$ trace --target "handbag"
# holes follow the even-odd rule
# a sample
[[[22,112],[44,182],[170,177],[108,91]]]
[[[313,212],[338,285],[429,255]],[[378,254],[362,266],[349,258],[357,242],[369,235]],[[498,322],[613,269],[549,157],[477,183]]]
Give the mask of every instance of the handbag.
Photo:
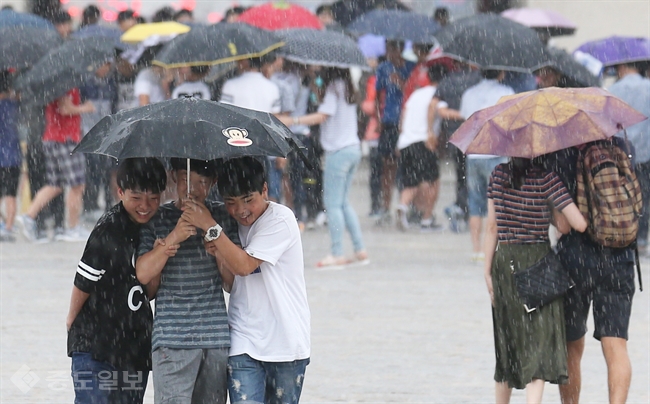
[[[549,303],[562,296],[571,288],[575,286],[575,283],[568,274],[558,256],[554,251],[550,251],[540,260],[531,266],[523,270],[515,272],[513,262],[511,262],[511,267],[517,292],[524,305],[525,309],[529,313],[544,305]]]

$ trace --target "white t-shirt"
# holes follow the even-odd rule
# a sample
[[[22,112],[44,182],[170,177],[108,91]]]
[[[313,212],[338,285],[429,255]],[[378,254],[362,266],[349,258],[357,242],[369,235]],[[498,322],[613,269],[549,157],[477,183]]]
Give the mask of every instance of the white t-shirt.
[[[136,103],[140,95],[148,95],[150,104],[157,103],[166,100],[165,92],[160,83],[161,77],[151,68],[146,68],[139,72],[134,83],[134,94],[136,99]]]
[[[310,358],[310,312],[307,300],[302,245],[298,225],[294,214],[289,208],[270,201],[267,210],[250,226],[239,225],[239,234],[244,250],[251,256],[264,261],[259,268],[247,276],[235,276],[230,298],[228,314],[231,342],[230,356],[246,354],[257,360],[265,362],[286,362]]]
[[[172,93],[172,99],[176,99],[184,96],[188,96],[200,99],[207,100],[211,100],[211,95],[209,87],[203,82],[199,81],[193,82],[185,82],[176,87]]]
[[[402,130],[398,142],[397,147],[401,150],[415,143],[426,141],[428,137],[427,117],[429,105],[434,96],[436,90],[435,86],[430,85],[418,89],[409,97],[405,105],[402,115]],[[434,133],[438,136],[440,129],[441,121],[438,116],[434,122]],[[438,103],[438,108],[444,108],[448,105],[442,101]]]
[[[357,105],[347,103],[345,94],[346,88],[345,82],[340,79],[329,84],[322,102],[317,111],[330,117],[320,125],[320,141],[324,150],[328,152],[340,150],[347,147],[361,144],[357,132]]]
[[[280,94],[277,85],[267,78],[260,72],[245,72],[239,76],[226,81],[223,87],[220,102],[244,108],[270,113],[277,113],[281,112]]]

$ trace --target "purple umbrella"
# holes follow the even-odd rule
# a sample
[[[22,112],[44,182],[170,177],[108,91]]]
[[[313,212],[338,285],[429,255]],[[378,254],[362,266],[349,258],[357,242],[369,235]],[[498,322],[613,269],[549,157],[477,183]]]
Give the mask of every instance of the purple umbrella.
[[[604,66],[610,66],[627,63],[647,61],[650,60],[650,40],[646,38],[625,37],[613,36],[604,39],[588,42],[580,46],[576,51],[580,51],[591,55],[603,63]]]
[[[575,24],[560,14],[554,11],[534,8],[516,8],[507,10],[501,13],[501,16],[512,20],[526,26],[537,30],[548,31],[549,36],[553,36],[572,35],[578,27]]]

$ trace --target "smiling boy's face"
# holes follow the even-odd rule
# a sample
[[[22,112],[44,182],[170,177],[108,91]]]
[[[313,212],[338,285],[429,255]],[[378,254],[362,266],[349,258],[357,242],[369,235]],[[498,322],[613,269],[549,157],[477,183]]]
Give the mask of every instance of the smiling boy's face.
[[[262,192],[255,191],[242,196],[233,197],[229,196],[224,198],[225,206],[229,214],[240,224],[246,226],[251,226],[264,212],[268,206],[268,189],[265,182]]]
[[[211,188],[215,183],[215,179],[213,178],[201,175],[191,170],[190,175],[190,195],[197,201],[204,202],[207,197]],[[177,193],[180,198],[186,198],[188,186],[187,183],[187,170],[174,170],[174,177],[177,187]]]
[[[123,190],[118,187],[118,195],[127,213],[133,222],[140,224],[146,224],[156,213],[160,204],[160,194],[149,191],[129,190],[131,189]]]

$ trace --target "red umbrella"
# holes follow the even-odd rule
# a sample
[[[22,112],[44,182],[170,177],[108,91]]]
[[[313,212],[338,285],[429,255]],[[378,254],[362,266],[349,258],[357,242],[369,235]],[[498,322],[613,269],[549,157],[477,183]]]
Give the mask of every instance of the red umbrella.
[[[304,28],[323,29],[322,25],[319,19],[307,9],[297,5],[282,1],[277,3],[271,2],[250,8],[241,14],[238,21],[264,29],[271,30],[278,30],[292,28]]]

